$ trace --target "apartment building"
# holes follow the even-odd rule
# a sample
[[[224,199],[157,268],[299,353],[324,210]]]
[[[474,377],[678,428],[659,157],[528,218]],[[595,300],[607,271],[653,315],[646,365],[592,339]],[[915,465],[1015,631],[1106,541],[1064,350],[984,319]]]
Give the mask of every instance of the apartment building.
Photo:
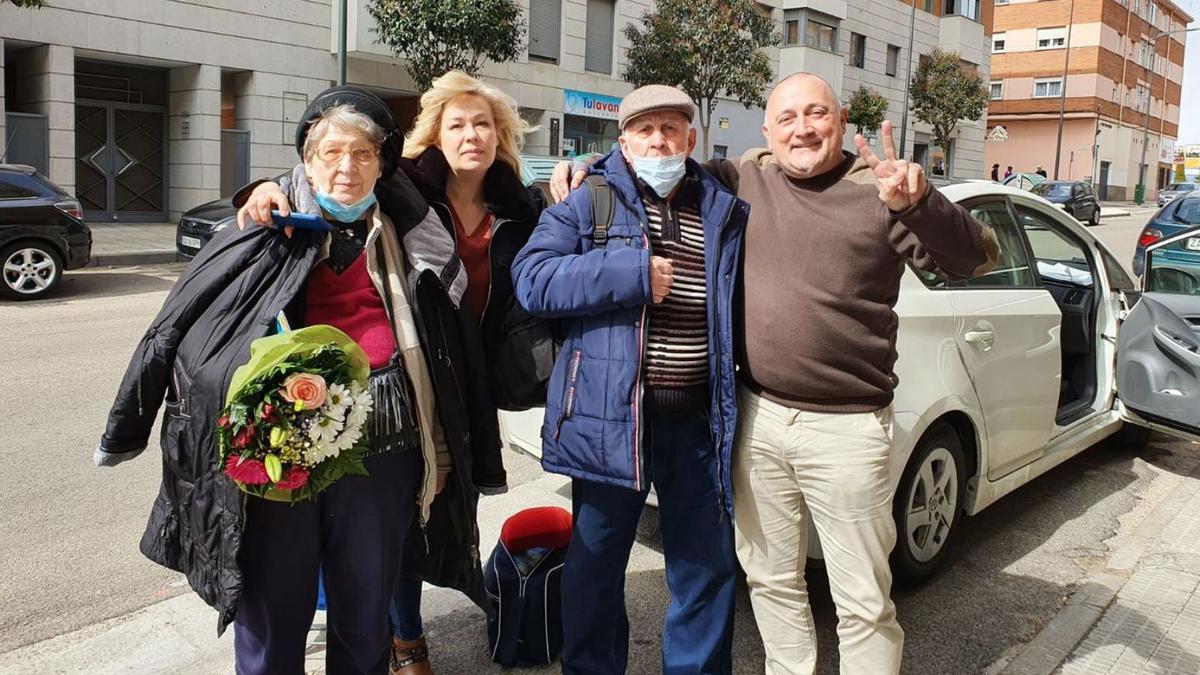
[[[1143,128],[1149,113],[1145,166],[1146,200],[1154,197],[1157,189],[1169,182],[1179,123],[1186,33],[1180,32],[1193,18],[1169,0],[1010,0],[995,7],[988,121],[990,142],[986,144],[986,164],[1000,163],[1002,173],[1010,164],[1017,171],[1033,171],[1038,164],[1054,177],[1056,149],[1059,145],[1057,178],[1093,180],[1101,199],[1118,200],[1132,199],[1141,174]],[[1063,112],[1061,145],[1058,140],[1060,106]]]
[[[337,0],[145,0],[50,0],[43,9],[29,10],[0,3],[0,159],[32,164],[79,197],[90,221],[174,221],[183,211],[232,191],[252,177],[278,175],[297,161],[292,141],[296,121],[311,99],[337,79]],[[513,95],[536,130],[526,140],[526,153],[557,156],[610,149],[617,140],[617,105],[631,87],[619,78],[627,63],[624,25],[638,22],[654,0],[517,0],[528,26],[527,51],[512,63],[485,65],[482,76]],[[824,75],[846,99],[862,81],[885,94],[892,102],[888,115],[899,126],[909,57],[907,39],[913,9],[902,0],[773,0],[759,4],[776,19],[786,44],[767,51],[777,75],[806,69]],[[381,94],[405,126],[416,114],[418,94],[402,63],[375,41],[366,0],[349,0],[347,22],[347,80]],[[940,44],[961,52],[966,62],[986,73],[990,3],[977,0],[917,0],[913,53],[918,57]],[[983,125],[963,124],[946,158],[929,147],[928,131],[910,117],[906,148],[927,164],[938,164],[961,175],[979,175],[983,165]],[[721,100],[712,121],[710,140],[714,154],[732,156],[762,144],[762,111]]]
[[[905,88],[922,57],[936,48],[958,52],[966,68],[977,71],[988,81],[993,3],[989,0],[847,0],[781,1],[784,25],[784,44],[780,51],[780,72],[784,74],[800,71],[816,72],[831,82],[846,102],[861,84],[880,92],[890,101],[886,116],[893,122],[897,144],[901,139]],[[939,173],[961,177],[981,177],[984,172],[985,119],[960,122],[947,149],[933,146],[929,125],[918,122],[910,112],[903,154]],[[847,138],[846,149],[853,149],[852,138]],[[911,53],[909,49],[910,31],[913,39]]]

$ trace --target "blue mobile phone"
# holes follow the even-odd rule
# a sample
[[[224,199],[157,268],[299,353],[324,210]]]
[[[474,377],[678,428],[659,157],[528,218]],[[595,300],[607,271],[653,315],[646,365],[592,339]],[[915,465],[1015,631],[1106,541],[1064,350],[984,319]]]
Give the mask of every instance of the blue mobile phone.
[[[276,226],[281,228],[288,226],[304,229],[323,231],[330,231],[333,227],[319,215],[293,212],[286,216],[281,215],[279,211],[273,209],[271,212],[272,219]]]

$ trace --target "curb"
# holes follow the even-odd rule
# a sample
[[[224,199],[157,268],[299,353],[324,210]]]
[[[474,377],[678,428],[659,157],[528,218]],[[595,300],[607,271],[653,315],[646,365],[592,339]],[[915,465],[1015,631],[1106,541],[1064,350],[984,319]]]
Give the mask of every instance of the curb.
[[[150,265],[180,262],[185,261],[174,248],[167,250],[158,250],[100,254],[93,254],[86,267]]]
[[[1193,480],[1185,480],[1163,499],[1160,503],[1132,532],[1128,541],[1112,553],[1106,569],[1081,581],[1056,616],[999,671],[999,675],[1053,675],[1092,629],[1129,579],[1142,556],[1171,521],[1200,489],[1200,484]],[[1185,479],[1200,478],[1200,465],[1186,475]]]

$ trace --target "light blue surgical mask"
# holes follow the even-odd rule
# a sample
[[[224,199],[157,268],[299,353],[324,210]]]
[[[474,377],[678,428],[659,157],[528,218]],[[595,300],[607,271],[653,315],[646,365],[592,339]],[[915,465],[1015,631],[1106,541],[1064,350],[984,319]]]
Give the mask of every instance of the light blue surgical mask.
[[[352,223],[361,220],[363,215],[377,202],[376,197],[373,191],[369,193],[363,198],[352,204],[343,204],[323,191],[316,191],[316,202],[325,212],[339,222]]]
[[[633,167],[637,177],[647,184],[658,195],[665,198],[677,186],[684,176],[686,171],[686,154],[681,153],[676,155],[661,157],[633,157]]]

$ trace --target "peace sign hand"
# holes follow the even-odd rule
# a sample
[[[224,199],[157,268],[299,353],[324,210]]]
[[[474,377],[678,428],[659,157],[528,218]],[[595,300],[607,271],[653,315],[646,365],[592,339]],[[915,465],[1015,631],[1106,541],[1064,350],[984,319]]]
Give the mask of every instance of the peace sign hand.
[[[860,155],[874,173],[877,180],[880,200],[894,213],[906,210],[918,202],[925,193],[927,186],[923,168],[918,164],[898,159],[892,133],[891,121],[883,121],[881,132],[886,159],[881,160],[877,157],[861,134],[855,134],[855,141]]]

